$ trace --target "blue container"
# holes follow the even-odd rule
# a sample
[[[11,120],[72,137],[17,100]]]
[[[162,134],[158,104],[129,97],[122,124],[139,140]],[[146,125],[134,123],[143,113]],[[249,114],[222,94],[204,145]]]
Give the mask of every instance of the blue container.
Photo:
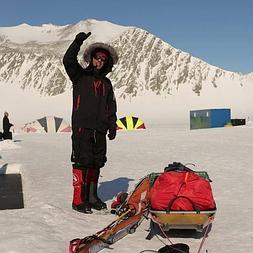
[[[196,110],[190,111],[190,129],[213,128],[218,127],[223,127],[231,121],[231,110],[226,108],[224,109],[212,109]]]

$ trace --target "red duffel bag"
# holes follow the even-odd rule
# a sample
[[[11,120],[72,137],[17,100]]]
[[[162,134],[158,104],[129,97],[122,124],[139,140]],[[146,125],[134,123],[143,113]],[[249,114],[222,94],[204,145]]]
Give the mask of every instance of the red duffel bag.
[[[195,210],[199,211],[208,210],[212,210],[216,208],[215,202],[213,196],[210,181],[200,176],[195,172],[184,166],[180,164],[181,165],[180,169],[173,169],[166,171],[160,175],[159,175],[151,189],[150,194],[150,205],[153,210],[183,211],[191,211]]]

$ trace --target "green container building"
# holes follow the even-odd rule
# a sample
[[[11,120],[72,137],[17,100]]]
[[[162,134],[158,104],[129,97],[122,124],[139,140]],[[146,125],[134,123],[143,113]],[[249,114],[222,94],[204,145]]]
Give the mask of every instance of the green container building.
[[[231,121],[231,110],[227,108],[222,108],[224,109],[212,109],[194,110],[190,111],[190,129],[213,128],[218,127],[223,127]]]

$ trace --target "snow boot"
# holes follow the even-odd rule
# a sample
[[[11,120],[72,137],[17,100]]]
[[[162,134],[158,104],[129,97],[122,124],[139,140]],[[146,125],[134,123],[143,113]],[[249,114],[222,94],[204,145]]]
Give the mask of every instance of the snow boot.
[[[96,210],[100,210],[107,209],[107,207],[106,203],[104,203],[99,197],[98,199],[97,192],[97,182],[91,182],[90,185],[89,190],[90,188],[89,197],[89,201],[91,208],[95,209]]]
[[[76,205],[72,203],[72,209],[77,211],[80,212],[88,214],[92,214],[92,212],[90,204],[88,202],[84,202],[84,203],[79,204],[81,205]]]
[[[100,172],[100,169],[95,169],[91,168],[93,169],[89,169],[88,176],[90,182],[89,183],[89,201],[91,208],[95,209],[96,210],[102,210],[107,209],[107,205],[99,198],[97,194],[97,190],[98,180]]]
[[[90,205],[88,201],[87,200],[89,193],[89,189],[88,185],[84,183],[85,173],[85,171],[79,168],[77,168],[73,166],[73,186],[74,188],[72,206],[73,210],[77,210],[76,211],[88,214],[90,214],[92,213]]]

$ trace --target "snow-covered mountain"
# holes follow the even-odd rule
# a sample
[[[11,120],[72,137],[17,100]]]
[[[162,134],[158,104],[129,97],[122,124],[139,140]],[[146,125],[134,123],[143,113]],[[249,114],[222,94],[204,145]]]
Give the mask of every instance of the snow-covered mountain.
[[[253,72],[246,74],[236,73],[218,68],[175,48],[144,30],[134,27],[126,27],[113,24],[106,21],[86,20],[75,24],[60,26],[49,24],[35,27],[25,24],[13,27],[0,27],[0,98],[1,102],[0,115],[6,110],[10,112],[17,121],[25,123],[47,114],[60,116],[68,120],[71,113],[71,84],[62,64],[63,55],[77,33],[83,31],[93,33],[82,47],[78,56],[82,65],[82,53],[85,47],[94,42],[105,42],[115,47],[119,55],[119,62],[114,68],[113,72],[108,76],[112,81],[118,103],[118,116],[123,116],[127,114],[135,114],[150,122],[159,120],[172,122],[176,120],[187,122],[190,109],[196,109],[227,107],[231,108],[233,117],[253,117],[253,105],[252,101],[253,85]],[[23,102],[17,104],[17,100]]]
[[[52,96],[60,94],[70,88],[69,80],[63,67],[62,61],[63,55],[69,45],[77,33],[81,31],[91,31],[93,34],[89,40],[89,44],[95,41],[114,41],[126,28],[111,24],[107,22],[98,22],[94,20],[87,20],[74,25],[61,26],[47,25],[43,25],[39,27],[35,27],[24,24],[14,27],[0,28],[0,52],[1,56],[0,65],[0,82],[5,83],[13,83],[23,89],[32,89],[37,90],[40,94]]]
[[[114,46],[118,51],[120,58],[119,64],[115,68],[110,77],[120,97],[124,97],[129,96],[133,97],[147,90],[154,92],[156,94],[173,94],[183,86],[186,85],[191,87],[192,91],[199,95],[205,85],[212,85],[215,89],[219,84],[219,80],[233,81],[242,87],[246,83],[253,80],[252,75],[245,75],[224,70],[211,65],[182,51],[175,48],[151,34],[141,29],[134,27],[127,27],[119,26],[105,21],[88,20],[72,25],[61,26],[47,25],[43,25],[39,27],[30,26],[25,24],[14,27],[10,27],[0,28],[1,57],[0,64],[0,82],[5,83],[12,83],[24,89],[35,89],[41,94],[50,96],[60,94],[72,87],[62,65],[62,57],[68,46],[79,31],[91,31],[92,35],[84,44],[83,48],[95,41],[101,41],[106,42]]]

